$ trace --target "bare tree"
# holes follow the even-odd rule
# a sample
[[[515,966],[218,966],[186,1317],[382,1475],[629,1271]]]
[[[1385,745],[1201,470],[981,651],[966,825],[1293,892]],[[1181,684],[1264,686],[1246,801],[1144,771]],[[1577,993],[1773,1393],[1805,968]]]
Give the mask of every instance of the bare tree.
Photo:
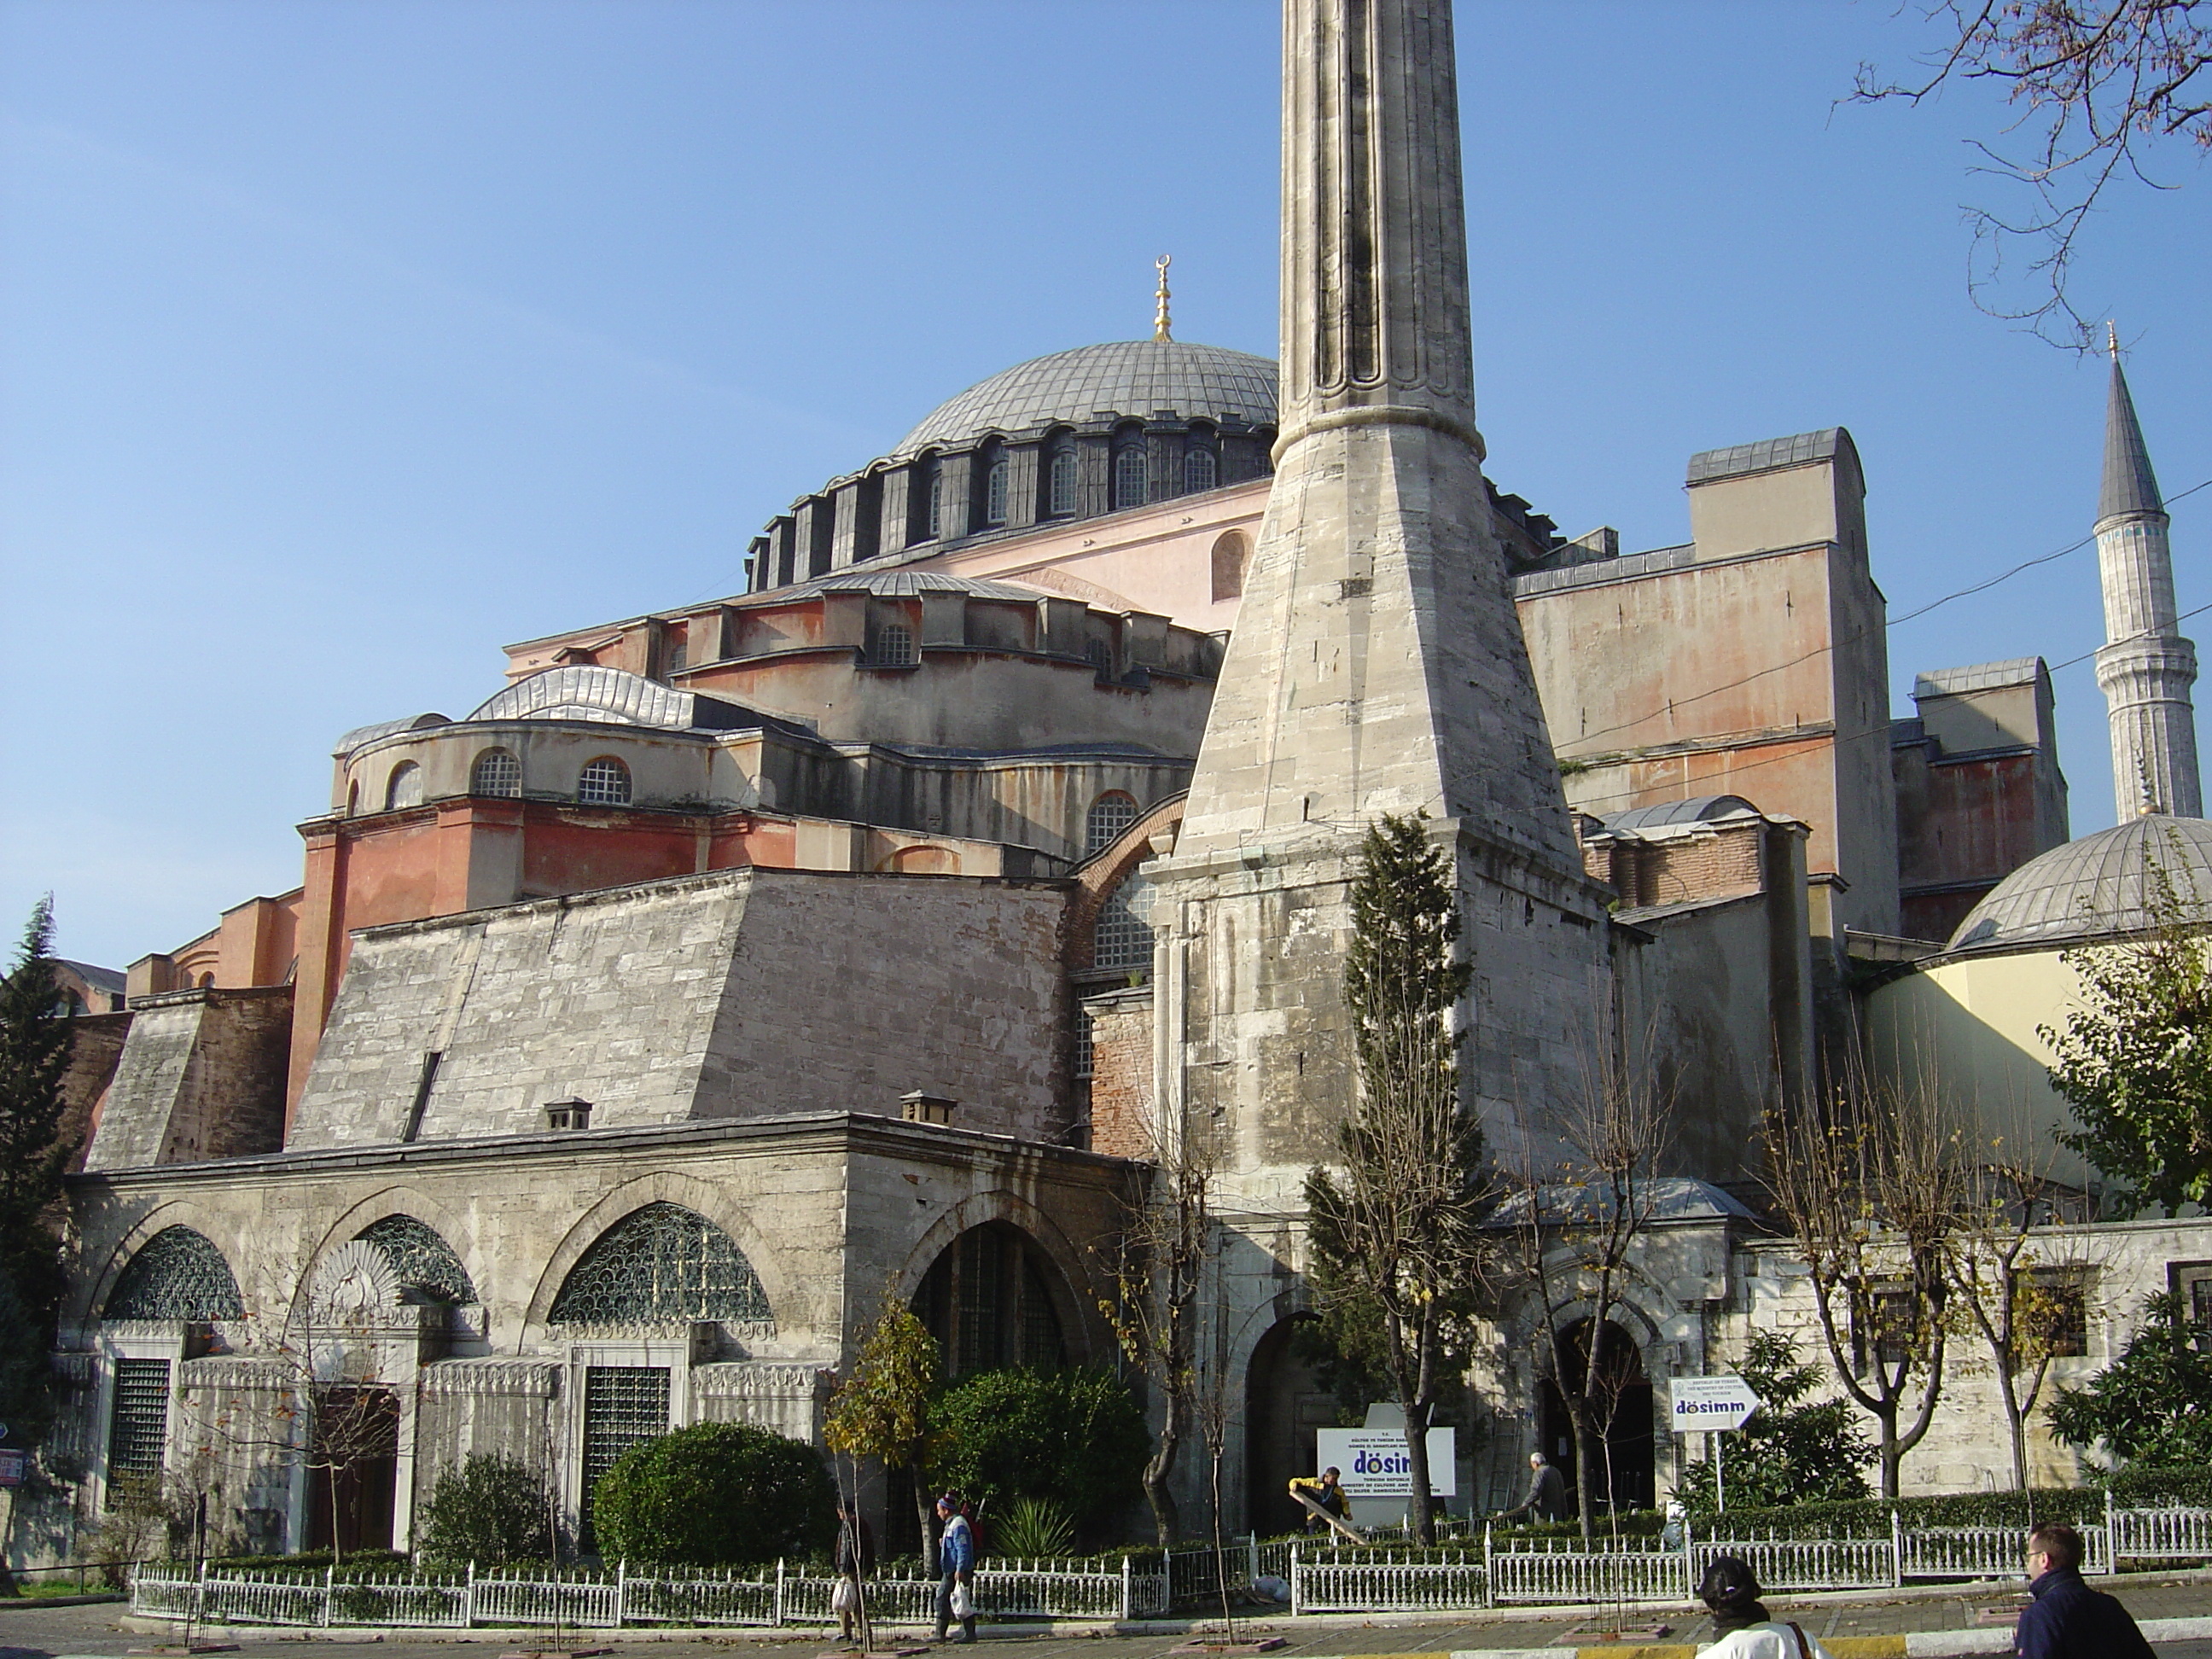
[[[1923,1104],[1874,1092],[1856,1081],[1838,1090],[1827,1122],[1813,1113],[1776,1110],[1765,1136],[1772,1195],[1806,1265],[1823,1340],[1842,1388],[1878,1425],[1882,1496],[1898,1495],[1900,1460],[1925,1437],[1942,1389],[1963,1177],[1957,1139]]]
[[[2094,329],[2069,297],[2068,284],[2080,231],[2110,183],[2122,176],[2166,189],[2145,172],[2148,149],[2172,140],[2203,151],[2212,143],[2212,6],[2203,0],[1941,0],[1921,9],[1942,26],[1948,43],[1908,80],[1893,80],[1862,64],[1853,96],[1858,102],[1901,99],[1917,105],[1954,81],[1995,82],[2021,112],[2008,133],[2019,136],[2017,148],[1977,142],[1982,172],[2024,188],[2028,205],[2020,215],[1967,209],[1976,242],[1969,283],[1978,304],[1993,314],[2028,324],[2042,337],[2078,350],[2094,347]],[[2024,240],[2036,249],[2027,268],[2044,290],[2035,302],[2010,309],[1991,297],[2009,245]]]
[[[1508,1205],[1518,1247],[1521,1281],[1540,1315],[1530,1330],[1533,1366],[1559,1394],[1575,1433],[1577,1513],[1585,1541],[1591,1538],[1600,1484],[1609,1509],[1617,1513],[1608,1438],[1624,1389],[1634,1372],[1608,1331],[1632,1277],[1632,1257],[1656,1212],[1659,1167],[1672,1134],[1673,1098],[1656,1085],[1649,1064],[1634,1066],[1607,1049],[1593,1055],[1582,1091],[1559,1108],[1550,1126],[1561,1148],[1549,1161],[1524,1146],[1515,1194]]]

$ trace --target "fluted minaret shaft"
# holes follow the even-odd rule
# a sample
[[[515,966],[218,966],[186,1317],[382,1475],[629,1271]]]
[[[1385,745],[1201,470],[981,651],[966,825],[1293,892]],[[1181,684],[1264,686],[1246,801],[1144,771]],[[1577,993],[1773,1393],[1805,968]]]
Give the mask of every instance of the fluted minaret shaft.
[[[2122,820],[2145,812],[2203,816],[2191,690],[2197,671],[2193,643],[2179,634],[2168,524],[2124,372],[2115,356],[2111,377],[2097,541],[2108,641],[2095,655],[2097,679],[2108,703],[2116,805]]]

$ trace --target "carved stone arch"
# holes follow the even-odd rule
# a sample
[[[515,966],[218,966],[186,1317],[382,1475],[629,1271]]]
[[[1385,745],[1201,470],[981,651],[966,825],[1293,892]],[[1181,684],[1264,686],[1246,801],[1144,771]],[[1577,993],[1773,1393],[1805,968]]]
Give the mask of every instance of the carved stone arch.
[[[1074,873],[1065,937],[1066,969],[1076,973],[1090,969],[1093,961],[1095,936],[1100,913],[1122,880],[1141,864],[1155,855],[1152,837],[1178,830],[1187,806],[1187,794],[1176,793],[1145,810],[1111,844],[1082,865]]]
[[[458,1261],[476,1291],[479,1306],[491,1303],[482,1262],[474,1249],[471,1231],[448,1206],[416,1186],[396,1182],[359,1200],[340,1214],[317,1239],[294,1292],[295,1317],[306,1310],[298,1305],[329,1255],[356,1242],[366,1230],[393,1216],[410,1218],[433,1231]]]
[[[697,1213],[727,1235],[758,1279],[779,1333],[820,1322],[812,1316],[793,1317],[800,1294],[787,1267],[775,1255],[773,1244],[723,1188],[678,1170],[658,1170],[635,1177],[607,1193],[572,1224],[548,1259],[524,1311],[526,1326],[542,1328],[573,1267],[600,1237],[629,1214],[655,1202],[672,1204]]]
[[[234,1234],[230,1218],[221,1212],[193,1202],[189,1197],[162,1199],[134,1221],[125,1231],[100,1254],[100,1271],[82,1279],[68,1305],[70,1316],[84,1321],[99,1317],[124,1269],[149,1239],[173,1226],[185,1226],[210,1239],[229,1267],[250,1318],[255,1316],[252,1289],[239,1277],[236,1265],[243,1243]]]
[[[1080,1251],[1044,1210],[1011,1188],[999,1188],[970,1195],[939,1217],[910,1249],[891,1287],[901,1304],[910,1304],[939,1259],[968,1231],[996,1221],[1018,1229],[1042,1252],[1056,1271],[1054,1280],[1048,1283],[1064,1336],[1079,1339],[1082,1350],[1070,1356],[1079,1363],[1097,1363],[1106,1352],[1102,1322],[1078,1289],[1091,1281]]]

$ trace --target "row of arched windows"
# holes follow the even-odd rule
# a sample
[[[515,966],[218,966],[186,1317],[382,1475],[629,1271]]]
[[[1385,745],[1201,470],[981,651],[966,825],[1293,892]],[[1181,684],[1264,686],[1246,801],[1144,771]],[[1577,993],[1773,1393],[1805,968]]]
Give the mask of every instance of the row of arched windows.
[[[628,805],[632,800],[631,773],[625,763],[613,757],[600,757],[588,763],[580,774],[575,799],[583,805]],[[520,761],[511,750],[493,747],[477,756],[471,770],[470,793],[481,797],[514,799],[522,795]],[[384,805],[385,811],[398,811],[422,805],[425,795],[422,769],[411,760],[395,766],[387,779]],[[359,787],[356,782],[349,796],[349,811],[359,811]]]
[[[1109,509],[1118,512],[1146,505],[1154,498],[1152,459],[1142,429],[1132,428],[1116,439],[1109,459]],[[1040,517],[1049,520],[1075,517],[1079,511],[1079,462],[1074,439],[1065,436],[1049,442],[1045,452]],[[980,497],[975,518],[980,529],[1005,527],[1010,517],[1011,461],[1001,443],[994,438],[980,451]],[[932,540],[964,532],[946,522],[945,460],[933,455],[924,461],[924,478],[913,533],[915,540]],[[1211,441],[1202,433],[1193,433],[1182,457],[1180,494],[1200,493],[1218,488],[1220,474],[1219,457]]]

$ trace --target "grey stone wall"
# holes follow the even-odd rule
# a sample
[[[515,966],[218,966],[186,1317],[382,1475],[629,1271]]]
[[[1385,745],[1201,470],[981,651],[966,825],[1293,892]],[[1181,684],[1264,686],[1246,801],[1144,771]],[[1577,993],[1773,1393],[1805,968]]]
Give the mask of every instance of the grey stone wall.
[[[143,1000],[135,1008],[84,1163],[88,1169],[107,1169],[248,1155],[273,1150],[281,1143],[283,1085],[291,1027],[292,993],[289,986],[240,990],[199,990]]]

